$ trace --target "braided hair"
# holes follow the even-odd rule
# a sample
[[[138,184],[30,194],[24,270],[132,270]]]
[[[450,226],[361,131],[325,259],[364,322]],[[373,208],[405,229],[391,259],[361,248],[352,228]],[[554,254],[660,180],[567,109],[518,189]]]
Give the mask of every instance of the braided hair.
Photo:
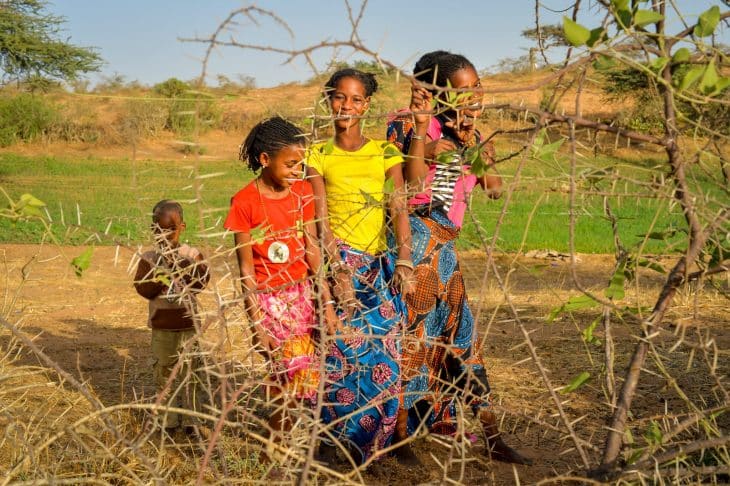
[[[453,54],[448,51],[440,50],[436,50],[427,53],[421,56],[414,66],[413,73],[416,80],[426,83],[434,83],[434,68],[438,59],[443,56]]]
[[[457,72],[462,69],[472,68],[476,73],[476,68],[465,56],[444,51],[434,51],[424,55],[419,59],[414,67],[414,73],[417,80],[426,83],[431,83],[440,87],[447,87],[449,83],[449,79]]]
[[[181,222],[183,219],[183,209],[180,203],[176,201],[167,199],[163,199],[157,203],[154,207],[152,211],[152,222],[155,224],[159,224],[162,219],[165,215],[172,214],[178,214]]]
[[[260,155],[265,152],[271,157],[275,156],[278,151],[285,147],[293,145],[305,145],[304,133],[295,125],[279,116],[276,116],[260,122],[252,129],[240,147],[239,156],[239,160],[247,162],[249,169],[254,172],[259,170],[262,166],[260,160]]]
[[[347,68],[336,71],[325,84],[325,97],[329,100],[331,92],[332,92],[336,89],[339,81],[345,78],[353,78],[361,82],[365,89],[366,98],[371,96],[378,90],[378,84],[375,75],[371,73],[366,73],[356,69],[350,68]]]

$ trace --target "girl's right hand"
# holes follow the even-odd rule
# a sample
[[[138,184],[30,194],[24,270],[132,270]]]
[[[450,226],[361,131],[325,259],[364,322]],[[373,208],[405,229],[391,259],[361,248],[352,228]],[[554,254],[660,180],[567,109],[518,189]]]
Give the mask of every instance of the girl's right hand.
[[[453,141],[445,138],[441,138],[428,143],[425,146],[425,158],[428,160],[434,160],[439,154],[456,150],[456,146]]]
[[[357,310],[361,307],[359,302],[356,298],[354,289],[352,283],[352,279],[349,272],[338,272],[335,278],[334,293],[337,298],[340,305],[346,312],[348,320],[352,318]]]
[[[414,122],[418,125],[428,124],[432,115],[433,110],[432,103],[433,96],[431,92],[422,86],[416,81],[414,81],[411,86],[411,92],[410,111],[413,112]]]
[[[270,353],[273,349],[274,345],[273,341],[267,332],[260,325],[256,324],[254,327],[254,345],[257,349],[265,358],[270,359]]]
[[[343,330],[343,326],[342,322],[338,316],[332,304],[327,304],[324,309],[324,313],[325,323],[327,327],[327,334],[331,336],[337,334],[337,330],[341,331]]]

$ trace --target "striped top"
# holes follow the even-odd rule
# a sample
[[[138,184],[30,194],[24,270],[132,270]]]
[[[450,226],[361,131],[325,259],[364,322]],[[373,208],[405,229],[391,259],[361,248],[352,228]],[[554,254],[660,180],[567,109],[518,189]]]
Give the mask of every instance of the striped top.
[[[458,227],[462,226],[467,204],[467,198],[478,182],[478,178],[469,172],[470,166],[461,162],[461,156],[456,152],[452,160],[446,161],[433,160],[429,162],[429,170],[426,179],[426,189],[409,200],[409,204],[413,206],[422,205],[440,205],[451,221]],[[410,117],[394,117],[388,124],[387,139],[400,148],[407,155],[414,130]],[[432,141],[444,138],[442,122],[438,117],[433,117],[426,133]]]

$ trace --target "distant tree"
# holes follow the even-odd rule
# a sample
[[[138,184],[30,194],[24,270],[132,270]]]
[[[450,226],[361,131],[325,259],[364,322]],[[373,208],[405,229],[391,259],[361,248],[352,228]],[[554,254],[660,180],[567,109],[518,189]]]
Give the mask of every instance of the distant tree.
[[[534,28],[526,29],[521,32],[522,37],[532,40],[541,45],[543,49],[547,49],[558,46],[565,47],[569,45],[561,25],[553,24],[540,26],[539,36],[538,33],[538,28]]]
[[[0,0],[0,68],[2,72],[2,82],[15,81],[20,82],[33,77],[43,77],[60,80],[72,80],[82,73],[98,71],[102,63],[102,59],[93,48],[76,46],[60,38],[65,18],[46,12],[47,4],[44,0]]]

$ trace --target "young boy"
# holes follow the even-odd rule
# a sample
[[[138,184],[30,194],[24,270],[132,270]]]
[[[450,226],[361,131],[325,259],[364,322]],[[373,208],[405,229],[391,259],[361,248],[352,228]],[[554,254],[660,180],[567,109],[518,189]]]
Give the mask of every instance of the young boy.
[[[181,204],[171,200],[162,200],[155,205],[152,214],[152,226],[156,248],[143,254],[137,268],[134,285],[139,294],[149,300],[149,312],[148,325],[152,331],[152,352],[155,359],[153,372],[157,393],[164,393],[165,403],[170,406],[181,406],[186,409],[200,411],[201,391],[195,371],[198,367],[198,344],[195,336],[200,324],[195,294],[204,288],[209,279],[208,269],[200,252],[196,249],[179,243],[180,234],[185,228]],[[187,434],[198,433],[197,421],[188,415],[169,412],[162,417],[164,427],[171,433],[180,425]],[[184,361],[172,383],[167,386],[170,375],[188,341],[190,342],[183,357]],[[178,391],[180,379],[185,379],[185,385]]]

